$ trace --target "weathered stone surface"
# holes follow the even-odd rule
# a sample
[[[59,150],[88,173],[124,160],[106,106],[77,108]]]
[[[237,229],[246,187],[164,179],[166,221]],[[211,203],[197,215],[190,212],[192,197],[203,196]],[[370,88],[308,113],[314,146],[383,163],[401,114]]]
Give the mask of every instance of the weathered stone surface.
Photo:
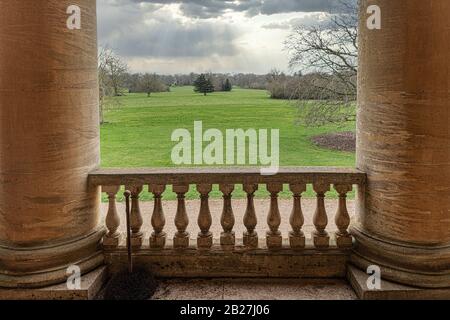
[[[181,235],[179,233],[178,236],[177,236],[173,238],[173,242],[174,248],[178,249],[189,248],[190,238],[188,233],[185,233]]]
[[[330,238],[328,234],[329,233],[317,233],[315,230],[312,234],[313,239],[315,247],[318,248],[328,248],[330,245]]]
[[[68,290],[66,282],[42,288],[18,289],[0,289],[0,300],[89,300],[94,299],[97,294],[101,289],[107,279],[108,275],[105,265],[86,274],[81,277],[81,286],[79,290]]]
[[[100,187],[88,185],[88,174],[100,165],[100,154],[97,61],[96,2],[91,0],[81,0],[76,3],[83,8],[83,28],[77,31],[69,30],[65,24],[67,7],[72,3],[68,1],[50,0],[44,2],[16,1],[2,2],[0,13],[0,76],[1,80],[0,113],[0,286],[39,286],[45,283],[56,283],[64,279],[64,268],[73,263],[81,262],[82,272],[87,272],[93,263],[87,261],[98,249],[103,231],[96,228],[99,221]],[[86,245],[86,238],[93,242]]]
[[[249,234],[246,232],[244,232],[243,239],[243,244],[249,248],[256,248],[258,247],[258,243],[259,241],[257,233]]]
[[[103,238],[103,246],[108,248],[112,248],[116,247],[121,243],[122,239],[123,238],[121,234],[119,234],[113,237],[109,237],[105,235]]]
[[[273,234],[273,233],[269,231],[266,235],[266,244],[269,249],[281,249],[282,247],[282,238],[281,233],[277,234]]]
[[[358,188],[359,203],[358,208],[359,222],[352,227],[356,241],[356,253],[353,261],[363,270],[369,265],[374,264],[380,265],[384,278],[405,284],[426,287],[450,287],[450,133],[449,129],[450,101],[450,44],[448,37],[450,1],[432,1],[410,0],[406,2],[386,0],[363,0],[360,4],[361,23],[365,24],[368,5],[378,5],[382,12],[382,29],[370,30],[363,25],[359,29],[359,45],[358,94],[357,129],[357,168],[367,173],[367,185],[363,188]]]
[[[341,235],[338,233],[335,234],[335,239],[336,243],[339,248],[351,248],[353,245],[353,239],[351,235]]]
[[[155,249],[160,249],[164,248],[166,241],[166,234],[164,233],[163,233],[156,235],[152,235],[149,240],[150,246],[150,248]]]
[[[384,280],[381,281],[381,290],[368,290],[367,283],[368,275],[364,272],[350,265],[348,269],[347,277],[353,288],[360,299],[369,300],[427,300],[446,299],[450,299],[450,288],[445,289],[418,288],[404,285]]]
[[[289,239],[290,247],[297,250],[299,249],[303,249],[305,246],[305,237],[303,233],[301,234],[297,234],[293,232],[290,232],[289,235]]]
[[[326,182],[332,184],[338,181],[343,184],[363,184],[365,181],[365,174],[361,171],[350,168],[334,167],[291,167],[287,168],[281,168],[277,174],[262,176],[259,168],[197,168],[193,169],[187,168],[148,168],[144,169],[134,168],[112,169],[100,169],[92,172],[89,176],[91,185],[116,185],[132,183],[143,184],[153,183],[158,184],[211,184],[215,183],[232,184],[240,184],[249,182],[253,183],[280,183],[280,181],[287,184]]]
[[[306,280],[292,279],[245,279],[217,279],[169,280],[163,281],[152,299],[157,300],[265,300],[352,300],[357,298],[352,289],[344,280],[329,279],[310,279]]]
[[[168,249],[172,243],[167,244],[166,249],[154,251],[143,248],[135,252],[134,257],[135,264],[146,265],[159,277],[180,277],[187,278],[198,277],[202,278],[219,277],[329,277],[345,277],[346,271],[346,265],[351,251],[332,249],[333,248],[317,250],[308,240],[304,251],[290,250],[287,242],[283,243],[283,250],[249,249],[243,246],[238,246],[233,250],[223,250],[218,241],[208,250],[199,250],[193,247],[184,250]],[[126,267],[127,259],[125,246],[105,254],[105,258],[112,271],[118,270],[122,267]]]

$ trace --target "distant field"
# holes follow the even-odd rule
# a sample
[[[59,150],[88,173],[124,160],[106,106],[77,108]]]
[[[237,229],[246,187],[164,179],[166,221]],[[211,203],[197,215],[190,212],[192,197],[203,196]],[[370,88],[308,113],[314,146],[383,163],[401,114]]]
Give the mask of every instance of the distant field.
[[[105,122],[101,128],[101,154],[103,167],[173,167],[171,160],[171,150],[176,143],[171,141],[171,133],[178,128],[185,128],[193,132],[194,121],[202,121],[204,130],[215,127],[225,133],[225,129],[272,129],[280,129],[280,166],[354,166],[355,158],[354,153],[331,151],[316,147],[309,141],[312,136],[329,132],[354,130],[354,122],[340,127],[330,125],[319,128],[305,128],[295,124],[297,111],[288,101],[270,99],[266,91],[258,90],[235,89],[227,93],[215,93],[205,96],[194,93],[191,87],[172,88],[172,92],[152,94],[148,99],[147,94],[130,94],[126,96],[114,98],[119,102],[120,108],[106,111]],[[235,192],[234,197],[243,197],[243,193],[240,189]],[[191,190],[187,198],[196,198],[196,192]],[[165,198],[172,199],[174,194],[166,191]],[[216,190],[212,192],[213,197],[220,196],[220,192]],[[265,191],[260,191],[256,196],[262,196]],[[148,199],[149,195],[145,193],[143,199]],[[281,196],[288,196],[287,192]]]

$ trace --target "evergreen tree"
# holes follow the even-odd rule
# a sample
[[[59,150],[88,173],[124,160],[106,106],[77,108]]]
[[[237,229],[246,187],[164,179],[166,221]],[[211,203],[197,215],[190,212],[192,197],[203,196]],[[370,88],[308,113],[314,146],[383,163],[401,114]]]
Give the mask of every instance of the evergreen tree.
[[[215,92],[214,91],[214,87],[210,79],[208,78],[203,74],[201,74],[194,82],[194,91],[199,93],[203,93],[206,97],[207,93]]]
[[[232,86],[230,80],[227,78],[225,82],[222,85],[222,91],[228,92],[232,91]]]

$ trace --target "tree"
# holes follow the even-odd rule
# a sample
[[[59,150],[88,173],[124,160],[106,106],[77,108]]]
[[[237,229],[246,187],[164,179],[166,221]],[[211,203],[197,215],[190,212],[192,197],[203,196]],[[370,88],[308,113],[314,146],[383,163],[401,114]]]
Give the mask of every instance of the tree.
[[[99,58],[99,75],[101,72],[103,84],[111,89],[114,96],[118,96],[121,95],[121,91],[126,78],[126,74],[128,67],[125,61],[112,50],[108,48],[103,48],[100,53]]]
[[[223,84],[222,87],[222,91],[228,92],[232,91],[232,85],[229,79],[227,78]]]
[[[167,91],[167,87],[159,78],[156,74],[152,74],[146,73],[141,76],[140,83],[140,87],[139,91],[147,93],[147,96],[150,97],[151,93],[156,92],[160,92]]]
[[[303,122],[307,125],[323,125],[329,123],[341,123],[347,121],[354,121],[355,117],[354,101],[356,100],[358,51],[357,42],[358,8],[357,0],[339,0],[337,13],[331,14],[329,23],[324,25],[299,25],[286,41],[286,47],[291,55],[290,64],[291,68],[298,68],[314,72],[316,76],[310,78],[309,89],[314,91],[314,101],[306,100],[301,94],[297,102]],[[311,92],[303,92],[306,96],[311,96]]]
[[[125,80],[126,72],[128,68],[125,62],[109,48],[102,48],[98,57],[98,71],[99,93],[99,110],[100,124],[104,124],[104,114],[105,110],[117,107],[120,107],[120,101],[116,99],[109,99],[108,97],[121,95],[119,94]]]
[[[205,74],[201,74],[194,82],[194,91],[199,93],[203,93],[205,97],[208,93],[214,92],[214,86],[209,78],[207,78]]]

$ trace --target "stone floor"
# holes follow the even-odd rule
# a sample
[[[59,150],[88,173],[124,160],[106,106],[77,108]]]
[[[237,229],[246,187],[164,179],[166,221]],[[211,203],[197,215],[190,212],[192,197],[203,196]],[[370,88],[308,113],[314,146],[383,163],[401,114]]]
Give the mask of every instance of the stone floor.
[[[255,199],[255,208],[258,220],[258,224],[256,230],[261,237],[264,236],[268,228],[266,221],[271,199]],[[197,217],[199,211],[200,201],[196,200],[187,200],[186,206],[190,222],[189,226],[187,230],[190,234],[192,239],[196,238],[198,232]],[[176,201],[163,201],[163,209],[165,214],[166,220],[165,232],[168,234],[168,238],[172,238],[176,231],[174,220],[177,203]],[[302,207],[305,218],[305,223],[303,230],[308,238],[311,234],[314,229],[312,220],[316,204],[316,199],[302,199]],[[236,233],[236,238],[242,238],[242,234],[245,228],[242,222],[246,207],[246,199],[237,199],[232,202],[236,222],[234,229]],[[213,219],[213,223],[210,230],[213,234],[215,238],[219,238],[222,230],[220,223],[220,218],[223,204],[223,200],[210,200],[209,204]],[[281,224],[279,229],[282,233],[284,238],[288,238],[288,233],[291,229],[289,222],[289,218],[292,207],[292,200],[279,200],[279,207],[282,218]],[[145,234],[144,239],[148,239],[152,230],[150,219],[153,208],[153,201],[139,203],[144,221],[142,228]],[[326,199],[326,209],[328,214],[329,224],[326,230],[331,233],[337,230],[334,222],[334,216],[337,209],[337,199]],[[124,231],[125,211],[124,203],[118,203],[117,206],[121,220],[121,226],[120,230]],[[347,205],[350,216],[354,217],[355,206],[353,200],[348,200]],[[108,203],[102,203],[102,211],[105,216],[108,207]]]
[[[315,279],[308,280],[304,279],[300,280],[290,279],[213,279],[207,280],[197,279],[195,280],[169,280],[162,282],[159,288],[152,299],[157,300],[352,300],[357,299],[356,295],[351,287],[345,280],[335,279]]]

